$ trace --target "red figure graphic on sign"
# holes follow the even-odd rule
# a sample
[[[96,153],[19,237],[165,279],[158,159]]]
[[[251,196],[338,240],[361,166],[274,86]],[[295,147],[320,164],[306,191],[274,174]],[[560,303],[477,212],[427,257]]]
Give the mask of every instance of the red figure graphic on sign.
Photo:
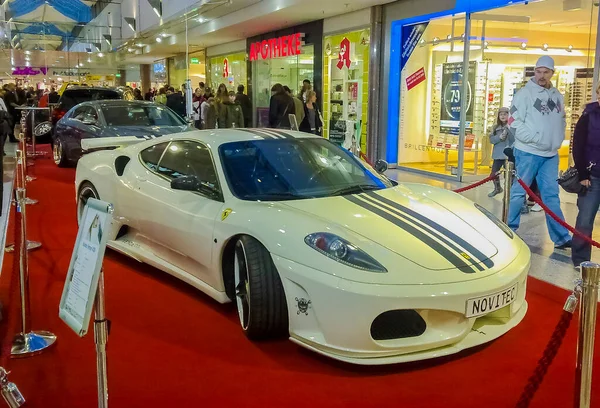
[[[223,70],[223,77],[225,78],[229,77],[229,67],[228,60],[226,57],[223,62],[224,69]]]
[[[350,41],[346,38],[345,38],[341,41],[340,45],[339,60],[337,64],[338,69],[342,69],[345,64],[347,68],[349,68],[351,64],[350,55]]]

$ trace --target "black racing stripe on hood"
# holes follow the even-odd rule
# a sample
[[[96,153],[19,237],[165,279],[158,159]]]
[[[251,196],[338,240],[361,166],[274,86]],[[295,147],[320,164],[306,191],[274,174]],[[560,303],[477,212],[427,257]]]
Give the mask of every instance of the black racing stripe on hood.
[[[368,192],[367,195],[378,201],[405,213],[426,224],[434,230],[444,235],[449,239],[463,248],[486,266],[486,267],[491,268],[494,266],[494,262],[488,257],[475,247],[456,234],[432,220],[413,210],[373,192]]]
[[[264,139],[274,139],[278,138],[274,136],[254,129],[238,128],[234,129],[236,130],[253,134],[257,136],[259,136]]]
[[[395,216],[354,196],[344,196],[345,199],[382,218],[397,226],[410,234],[431,248],[461,271],[465,273],[475,273],[475,270],[462,259],[447,248],[415,227],[401,220]]]
[[[411,222],[415,224],[426,232],[433,236],[444,244],[457,254],[462,257],[464,252],[448,238],[437,231],[427,226],[420,223],[406,214],[396,209],[392,209],[384,207],[381,203],[376,200],[371,198],[364,195],[359,195],[362,199],[384,210],[390,211],[391,213],[407,222]],[[478,262],[472,265],[480,271],[484,271],[484,269]]]

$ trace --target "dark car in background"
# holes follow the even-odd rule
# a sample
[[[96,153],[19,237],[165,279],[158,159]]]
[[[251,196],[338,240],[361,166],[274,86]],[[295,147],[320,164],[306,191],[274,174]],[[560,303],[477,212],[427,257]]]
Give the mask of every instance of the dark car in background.
[[[192,126],[166,106],[143,101],[102,100],[104,101],[85,102],[78,105],[62,116],[55,126],[53,140],[53,157],[56,164],[60,167],[74,166],[82,154],[81,147],[81,140],[85,138],[93,138],[131,136],[148,139],[164,135],[193,130]]]

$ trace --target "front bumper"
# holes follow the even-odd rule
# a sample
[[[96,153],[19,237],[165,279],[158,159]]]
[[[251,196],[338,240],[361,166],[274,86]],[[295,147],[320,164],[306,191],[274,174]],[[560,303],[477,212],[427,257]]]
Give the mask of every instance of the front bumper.
[[[530,251],[522,242],[519,254],[509,265],[496,273],[483,278],[461,283],[433,285],[380,285],[355,282],[330,275],[284,258],[273,256],[274,262],[282,278],[288,304],[290,339],[297,344],[332,358],[356,364],[387,364],[420,360],[452,354],[468,348],[483,344],[497,338],[517,325],[525,316],[527,309],[525,298],[527,275],[530,263]],[[415,310],[426,323],[426,330],[418,336],[375,341],[371,335],[371,326],[377,315],[392,310]],[[465,314],[467,299],[492,294],[517,284],[517,293],[514,302],[504,308],[480,317],[467,318]]]

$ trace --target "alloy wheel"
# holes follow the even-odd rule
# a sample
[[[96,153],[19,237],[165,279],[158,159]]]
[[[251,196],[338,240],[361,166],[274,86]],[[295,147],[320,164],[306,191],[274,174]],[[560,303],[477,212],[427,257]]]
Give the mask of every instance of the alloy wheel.
[[[37,138],[38,137],[42,136],[48,133],[52,130],[52,126],[50,122],[43,122],[35,127],[34,130],[34,134]]]
[[[235,249],[234,268],[234,279],[236,300],[237,308],[241,326],[245,330],[247,330],[249,325],[250,299],[250,289],[245,251],[243,243],[239,241],[238,242]]]
[[[91,185],[85,185],[81,190],[77,202],[77,213],[78,221],[81,220],[85,207],[89,198],[93,198],[98,199],[97,195],[94,189]]]
[[[62,144],[59,139],[56,139],[53,146],[53,157],[55,164],[59,165],[61,163],[62,159]]]

